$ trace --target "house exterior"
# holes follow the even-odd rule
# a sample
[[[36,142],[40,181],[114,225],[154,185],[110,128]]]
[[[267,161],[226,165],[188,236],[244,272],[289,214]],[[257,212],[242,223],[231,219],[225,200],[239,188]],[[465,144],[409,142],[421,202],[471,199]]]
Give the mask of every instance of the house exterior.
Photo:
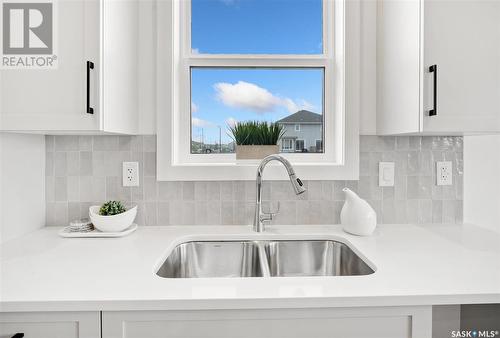
[[[280,148],[281,152],[323,152],[323,115],[306,110],[301,110],[276,122],[284,127],[285,132],[280,144]]]

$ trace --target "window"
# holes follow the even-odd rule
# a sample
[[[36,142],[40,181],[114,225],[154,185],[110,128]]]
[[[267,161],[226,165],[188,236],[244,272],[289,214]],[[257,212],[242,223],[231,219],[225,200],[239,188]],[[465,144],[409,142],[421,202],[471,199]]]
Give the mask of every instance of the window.
[[[295,140],[295,151],[298,152],[307,152],[307,149],[305,147],[305,141],[300,139],[296,139],[298,140]]]
[[[317,152],[321,152],[323,147],[322,146],[322,140],[318,139],[320,140],[316,140],[315,147],[316,147],[315,151]]]
[[[208,67],[191,67],[190,71],[191,95],[191,154],[202,154],[209,155],[217,153],[235,153],[234,143],[228,131],[228,127],[242,121],[254,121],[277,122],[284,128],[284,137],[297,136],[295,132],[300,132],[301,125],[294,122],[298,120],[308,123],[308,135],[311,139],[311,143],[323,136],[323,96],[324,70],[320,68],[230,68]]]
[[[294,150],[294,140],[289,138],[283,138],[282,141],[282,151],[285,152],[289,152]]]
[[[228,134],[228,126],[239,121],[254,120],[280,123],[286,130],[280,149],[306,179],[355,179],[357,175],[358,144],[359,64],[359,0],[251,0],[174,0],[157,2],[157,64],[158,180],[193,180],[254,179],[256,162],[237,163],[234,153],[235,146]],[[270,166],[265,175],[272,179],[282,179],[281,171],[274,166]],[[346,29],[349,21],[352,28]]]

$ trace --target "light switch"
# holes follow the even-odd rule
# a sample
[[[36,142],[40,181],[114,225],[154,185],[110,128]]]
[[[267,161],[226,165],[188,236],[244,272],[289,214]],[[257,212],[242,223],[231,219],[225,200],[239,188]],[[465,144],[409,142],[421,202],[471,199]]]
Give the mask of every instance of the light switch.
[[[383,187],[386,186],[394,186],[395,162],[379,162],[379,186]]]

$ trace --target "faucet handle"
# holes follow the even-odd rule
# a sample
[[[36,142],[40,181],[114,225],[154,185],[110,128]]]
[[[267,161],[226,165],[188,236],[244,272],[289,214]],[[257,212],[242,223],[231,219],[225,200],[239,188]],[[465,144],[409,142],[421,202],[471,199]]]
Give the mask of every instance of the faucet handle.
[[[264,211],[263,209],[263,212],[261,216],[261,220],[264,221],[272,221],[277,214],[279,213],[280,209],[280,203],[278,200],[277,204],[277,208],[276,210],[272,210],[271,206],[269,207],[269,211]]]

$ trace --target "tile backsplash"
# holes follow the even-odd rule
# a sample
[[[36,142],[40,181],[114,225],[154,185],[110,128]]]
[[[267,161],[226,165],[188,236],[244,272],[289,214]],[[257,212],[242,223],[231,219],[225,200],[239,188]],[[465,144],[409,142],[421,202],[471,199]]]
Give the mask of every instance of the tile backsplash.
[[[225,224],[252,224],[255,193],[255,181],[191,182],[156,182],[156,136],[46,136],[46,225],[66,225],[69,220],[87,216],[89,206],[116,199],[140,206],[136,222],[141,225]],[[342,188],[346,186],[355,191],[372,205],[377,212],[379,223],[445,223],[462,222],[463,168],[463,137],[392,137],[360,136],[360,179],[356,181],[305,181],[308,191],[296,197],[288,181],[265,181],[264,186],[264,199],[269,206],[281,201],[281,210],[274,224],[326,224],[339,223],[339,216],[343,203]],[[123,161],[138,161],[140,171],[140,187],[122,187],[122,165]],[[435,162],[442,160],[453,161],[453,186],[435,186]],[[378,187],[378,165],[380,161],[396,162],[395,187]]]

